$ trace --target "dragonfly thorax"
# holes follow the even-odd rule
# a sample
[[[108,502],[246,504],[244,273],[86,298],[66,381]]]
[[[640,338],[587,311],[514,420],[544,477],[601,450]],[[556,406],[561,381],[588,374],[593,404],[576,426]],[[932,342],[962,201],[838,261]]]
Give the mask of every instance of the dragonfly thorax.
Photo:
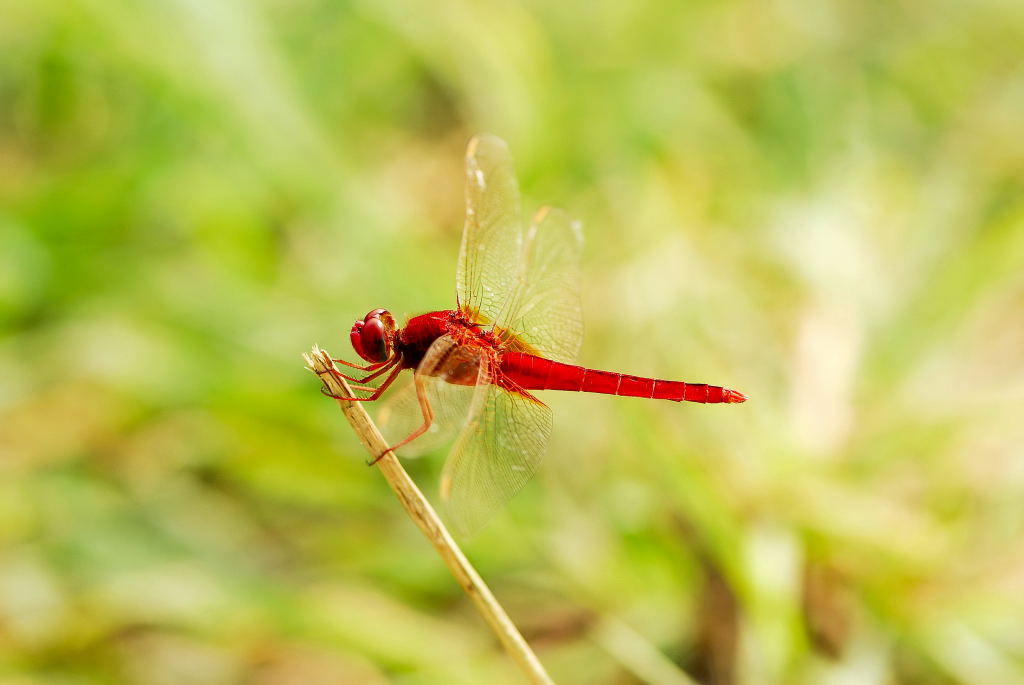
[[[376,309],[371,311],[362,319],[355,322],[350,332],[351,344],[359,356],[365,360],[374,363],[384,362],[392,356],[396,328],[394,318],[386,309]]]

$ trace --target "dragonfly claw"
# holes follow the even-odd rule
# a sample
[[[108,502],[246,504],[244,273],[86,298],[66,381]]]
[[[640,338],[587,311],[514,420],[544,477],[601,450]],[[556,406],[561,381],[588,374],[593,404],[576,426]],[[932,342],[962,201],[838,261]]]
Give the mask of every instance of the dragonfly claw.
[[[320,390],[322,394],[330,398],[336,399],[338,400],[349,399],[349,398],[337,395],[333,393],[325,386],[321,386]]]
[[[367,466],[373,466],[377,464],[382,458],[393,451],[390,447],[375,458],[366,462]]]

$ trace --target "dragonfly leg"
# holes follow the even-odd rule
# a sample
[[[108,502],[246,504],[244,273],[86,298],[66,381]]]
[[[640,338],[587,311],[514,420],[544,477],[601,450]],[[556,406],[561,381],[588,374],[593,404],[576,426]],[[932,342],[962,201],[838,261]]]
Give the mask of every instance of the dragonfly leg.
[[[372,393],[378,389],[372,386],[355,384],[350,382],[349,384],[349,388],[354,391],[358,391]]]
[[[414,382],[422,414],[424,419],[424,423],[405,438],[398,443],[390,447],[367,464],[371,466],[375,464],[389,452],[393,452],[424,434],[429,429],[432,424],[434,416],[433,411],[430,405],[423,382],[421,373],[414,375]]]
[[[395,379],[401,371],[401,367],[394,367],[390,374],[381,385],[376,388],[356,388],[362,390],[372,390],[372,395],[362,398],[341,396],[331,393],[327,387],[321,387],[322,394],[337,400],[356,402],[361,401],[365,402],[377,400]]]
[[[332,369],[332,374],[340,378],[356,383],[364,383],[374,379],[387,372],[392,366],[398,362],[398,358],[397,355],[374,372],[362,378],[358,378],[344,374],[336,369]]]
[[[384,362],[376,362],[365,365],[360,365],[341,359],[332,359],[332,361],[349,367],[364,371],[370,371],[378,369],[383,366],[393,363],[393,359],[382,361]]]
[[[348,386],[350,390],[355,391],[373,393],[377,391],[376,387],[357,384],[347,377],[338,374],[334,374],[337,377],[345,378],[348,382]],[[354,397],[352,398],[333,394],[326,386],[321,386],[320,390],[322,394],[333,399],[344,400],[358,400],[362,398]]]

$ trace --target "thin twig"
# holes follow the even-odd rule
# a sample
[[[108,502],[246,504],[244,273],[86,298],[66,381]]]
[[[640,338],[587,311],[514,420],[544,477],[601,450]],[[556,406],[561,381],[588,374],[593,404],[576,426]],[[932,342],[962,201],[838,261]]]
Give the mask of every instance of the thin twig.
[[[376,464],[407,513],[439,553],[452,574],[468,595],[505,648],[533,683],[553,685],[553,682],[534,653],[483,580],[469,562],[429,503],[408,475],[392,452],[386,452],[388,445],[360,402],[349,402],[341,399],[338,404],[372,459],[385,454]],[[314,345],[311,354],[304,355],[308,368],[316,374],[334,396],[353,397],[348,383],[331,372],[335,367],[328,353]]]

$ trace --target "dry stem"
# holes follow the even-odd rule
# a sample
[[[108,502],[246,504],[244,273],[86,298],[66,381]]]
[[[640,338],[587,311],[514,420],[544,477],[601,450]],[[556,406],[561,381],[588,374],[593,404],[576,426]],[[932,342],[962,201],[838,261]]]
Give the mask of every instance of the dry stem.
[[[553,683],[538,659],[482,579],[469,562],[429,503],[405,471],[393,453],[387,452],[376,464],[408,514],[439,553],[452,574],[472,600],[505,648],[532,682],[549,685]],[[376,458],[385,452],[387,444],[360,402],[337,401],[371,458]],[[304,355],[308,368],[316,374],[333,395],[353,397],[347,382],[330,372],[335,366],[328,353],[315,346],[310,355]]]

